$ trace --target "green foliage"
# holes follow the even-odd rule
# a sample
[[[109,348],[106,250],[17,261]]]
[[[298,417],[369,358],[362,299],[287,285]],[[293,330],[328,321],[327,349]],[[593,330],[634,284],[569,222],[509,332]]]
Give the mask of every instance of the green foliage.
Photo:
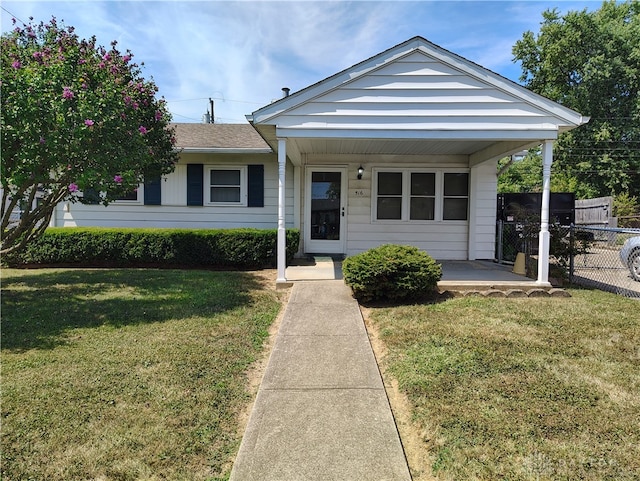
[[[607,1],[596,11],[571,11],[561,17],[555,9],[543,12],[543,21],[538,35],[528,30],[513,48],[514,60],[521,62],[522,72],[521,81],[530,89],[590,117],[590,123],[560,136],[554,152],[554,172],[562,173],[563,190],[576,192],[579,198],[615,195],[627,191],[633,196],[640,195],[640,41],[640,1]],[[571,186],[584,189],[584,193],[573,190]]]
[[[29,265],[69,265],[81,267],[123,267],[142,266],[165,267],[239,268],[243,269],[275,266],[277,230],[239,229],[199,230],[171,229],[65,228],[50,228],[40,237],[28,245],[25,250],[4,257],[2,261],[12,266]],[[287,256],[290,260],[299,248],[299,230],[287,230]]]
[[[415,299],[428,295],[435,289],[442,274],[441,265],[426,253],[412,246],[386,244],[369,250],[345,259],[342,266],[345,283],[352,289],[356,298],[364,302],[369,301],[382,300],[401,301]]]
[[[628,217],[640,215],[640,204],[637,197],[631,196],[626,192],[615,196],[613,209],[614,211],[614,216],[618,217],[618,226],[621,227],[635,227],[634,226]]]
[[[155,98],[158,89],[154,83],[144,79],[139,66],[131,61],[132,52],[120,53],[113,41],[110,50],[96,44],[95,36],[87,40],[78,38],[73,28],[59,25],[55,18],[48,23],[27,24],[1,36],[2,79],[1,90],[1,112],[2,252],[17,250],[40,235],[46,227],[55,205],[62,201],[81,201],[80,192],[95,191],[104,205],[136,188],[146,177],[154,178],[173,171],[178,155],[174,148],[173,132],[169,127],[170,117],[164,100]],[[19,221],[11,219],[11,215],[18,206],[23,207]]]
[[[513,161],[509,156],[498,161],[498,193],[518,193],[541,192],[543,183],[542,174],[542,159],[540,149],[532,149],[520,160]],[[562,170],[554,163],[552,167],[551,192],[568,192],[575,193],[577,198],[591,198],[597,196],[597,192],[591,185],[580,183],[577,177],[568,172]]]
[[[499,161],[498,166],[499,171],[498,184],[498,193],[514,193],[537,192],[541,191],[542,187],[542,161],[539,149],[529,151],[523,159],[514,161],[511,157],[507,157]]]

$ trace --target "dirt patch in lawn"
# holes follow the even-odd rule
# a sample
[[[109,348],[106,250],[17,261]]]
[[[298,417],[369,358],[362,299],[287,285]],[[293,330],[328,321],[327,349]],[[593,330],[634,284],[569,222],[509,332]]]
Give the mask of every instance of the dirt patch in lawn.
[[[410,404],[406,396],[399,389],[397,380],[385,370],[385,358],[387,354],[386,346],[380,339],[378,329],[369,319],[369,309],[360,306],[373,350],[382,375],[383,381],[403,447],[410,469],[413,481],[433,481],[437,478],[432,476],[432,459],[429,448],[435,441],[436,435],[418,427],[412,420]]]
[[[260,284],[266,289],[276,291],[282,306],[278,316],[270,326],[268,339],[264,342],[262,356],[253,363],[247,372],[247,390],[251,396],[251,400],[240,413],[238,420],[238,433],[243,436],[251,414],[258,390],[264,375],[286,307],[291,289],[276,289],[277,270],[273,269],[268,269],[252,272]],[[230,467],[235,460],[235,459],[230,460]]]

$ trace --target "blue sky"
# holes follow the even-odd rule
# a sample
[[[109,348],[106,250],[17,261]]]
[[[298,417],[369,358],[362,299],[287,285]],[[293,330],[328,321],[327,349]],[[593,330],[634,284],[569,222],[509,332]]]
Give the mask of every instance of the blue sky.
[[[208,98],[214,98],[216,123],[246,123],[244,116],[282,96],[282,86],[297,91],[417,35],[515,81],[520,76],[520,67],[512,62],[511,46],[528,30],[538,32],[543,10],[557,8],[560,12],[600,8],[601,0],[564,1],[560,0],[538,1],[322,1],[132,1],[53,1],[5,0],[0,3],[2,32],[10,31],[12,14],[25,23],[32,15],[37,22],[55,17],[74,27],[80,37],[96,36],[101,45],[108,46],[112,40],[117,40],[121,51],[130,49],[138,63],[144,62],[143,75],[154,79],[176,122],[199,122],[208,108]]]

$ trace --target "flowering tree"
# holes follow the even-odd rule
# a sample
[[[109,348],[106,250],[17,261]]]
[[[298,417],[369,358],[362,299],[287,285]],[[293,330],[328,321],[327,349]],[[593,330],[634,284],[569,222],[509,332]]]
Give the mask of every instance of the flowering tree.
[[[60,26],[54,17],[49,23],[27,24],[1,36],[0,55],[2,68],[1,91],[1,186],[2,190],[1,211],[2,254],[18,250],[44,231],[57,204],[63,201],[86,202],[88,198],[82,192],[95,194],[91,197],[105,205],[133,190],[144,181],[173,171],[177,156],[173,132],[169,127],[170,117],[164,100],[154,98],[158,89],[155,84],[142,78],[139,65],[132,62],[132,52],[120,53],[113,41],[109,50],[97,45],[95,36],[87,40],[78,38],[72,27]]]

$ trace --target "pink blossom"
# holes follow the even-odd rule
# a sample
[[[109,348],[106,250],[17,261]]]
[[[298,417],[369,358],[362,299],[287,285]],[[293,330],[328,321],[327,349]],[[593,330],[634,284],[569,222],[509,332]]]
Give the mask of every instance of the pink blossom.
[[[77,192],[79,189],[77,184],[73,183],[70,183],[68,187],[69,192]]]
[[[79,65],[85,64],[86,63],[86,59],[79,59],[78,62]]]
[[[15,69],[20,69],[21,67],[21,62],[18,60],[17,60],[12,63],[12,67]]]
[[[139,108],[139,104],[136,102],[135,101],[132,105],[133,109],[136,110]]]
[[[64,88],[63,86],[63,93],[62,95],[64,99],[72,99],[74,98],[74,94],[70,87],[65,86]]]
[[[122,60],[123,58],[124,63],[128,63],[131,59],[132,58],[131,55],[128,54],[124,56],[123,56]]]
[[[85,119],[84,124],[87,126],[92,126],[94,125],[94,121],[90,119]]]
[[[155,114],[155,119],[156,121],[160,121],[162,118],[162,113],[160,111],[156,111]]]
[[[115,175],[114,178],[114,182],[118,183],[118,184],[122,183],[123,179],[121,175]]]
[[[105,64],[104,62],[100,62],[98,66],[102,69],[103,68],[105,68]]]
[[[138,130],[139,130],[139,132],[143,135],[147,134],[148,130],[144,126],[140,126]]]
[[[41,136],[39,140],[39,142],[42,146],[43,143],[44,145],[46,141],[44,137]]]
[[[41,60],[43,56],[42,52],[37,51],[35,52],[34,52],[32,56],[37,60]]]
[[[108,61],[110,60],[110,56],[108,53],[104,54],[103,59],[103,60]]]

